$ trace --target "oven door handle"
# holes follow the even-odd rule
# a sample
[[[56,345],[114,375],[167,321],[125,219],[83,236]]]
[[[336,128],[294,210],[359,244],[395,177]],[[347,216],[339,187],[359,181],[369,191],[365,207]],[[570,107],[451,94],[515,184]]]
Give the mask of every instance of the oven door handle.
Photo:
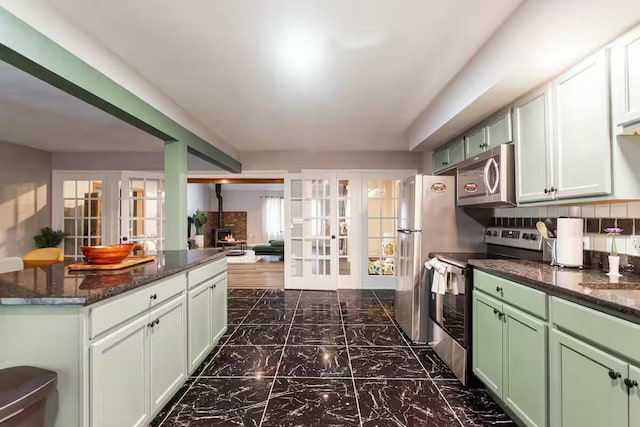
[[[491,157],[485,164],[483,176],[486,190],[488,195],[495,194],[499,185],[500,181],[499,167],[495,159],[496,158]],[[491,185],[489,178],[489,172],[492,167],[494,169],[496,178],[495,179],[494,185]]]

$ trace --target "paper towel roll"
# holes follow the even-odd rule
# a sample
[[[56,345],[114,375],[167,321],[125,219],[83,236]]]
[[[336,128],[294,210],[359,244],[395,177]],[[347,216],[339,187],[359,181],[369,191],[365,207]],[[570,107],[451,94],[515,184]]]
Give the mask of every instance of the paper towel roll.
[[[556,258],[557,262],[560,266],[571,267],[581,267],[583,264],[583,236],[584,224],[582,218],[557,218],[557,227]]]

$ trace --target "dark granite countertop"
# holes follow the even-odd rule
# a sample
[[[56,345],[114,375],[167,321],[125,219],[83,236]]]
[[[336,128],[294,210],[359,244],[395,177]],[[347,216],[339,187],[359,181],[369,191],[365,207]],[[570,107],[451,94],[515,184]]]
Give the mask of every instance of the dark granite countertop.
[[[617,278],[611,278],[602,271],[594,269],[565,269],[534,261],[487,259],[474,259],[469,262],[474,268],[542,290],[552,295],[558,296],[640,324],[640,275],[634,274],[626,274]]]
[[[155,260],[141,265],[113,271],[91,272],[70,272],[67,267],[70,262],[30,268],[17,272],[0,274],[0,306],[5,305],[89,305],[133,289],[143,286],[160,279],[226,256],[226,252],[216,249],[203,249],[205,250],[164,251],[146,254],[156,256]]]

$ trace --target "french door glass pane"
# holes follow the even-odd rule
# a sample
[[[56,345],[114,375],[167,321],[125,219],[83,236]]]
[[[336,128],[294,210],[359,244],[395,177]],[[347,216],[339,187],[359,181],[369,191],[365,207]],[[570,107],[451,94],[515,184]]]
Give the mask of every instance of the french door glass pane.
[[[99,180],[64,180],[62,184],[63,210],[63,231],[68,234],[64,241],[63,247],[64,257],[77,259],[82,257],[81,246],[101,244],[103,232],[102,225],[102,192],[103,182]]]
[[[135,243],[146,251],[162,250],[164,238],[163,230],[164,222],[163,214],[164,200],[163,180],[159,178],[137,176],[130,177],[123,175],[125,181],[121,185],[121,195],[122,199],[121,208],[121,236],[127,238],[129,242]]]
[[[395,275],[395,269],[397,245],[396,233],[399,196],[399,180],[368,180],[367,185],[367,217],[367,231],[368,275],[382,275],[391,276]]]

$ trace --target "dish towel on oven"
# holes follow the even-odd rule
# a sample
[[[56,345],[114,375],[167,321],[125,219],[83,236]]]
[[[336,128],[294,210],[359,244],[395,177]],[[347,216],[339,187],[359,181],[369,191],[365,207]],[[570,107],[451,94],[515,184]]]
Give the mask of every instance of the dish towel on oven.
[[[435,257],[424,263],[426,269],[434,269],[433,280],[431,290],[432,292],[444,295],[446,291],[447,285],[448,267],[443,263]]]

